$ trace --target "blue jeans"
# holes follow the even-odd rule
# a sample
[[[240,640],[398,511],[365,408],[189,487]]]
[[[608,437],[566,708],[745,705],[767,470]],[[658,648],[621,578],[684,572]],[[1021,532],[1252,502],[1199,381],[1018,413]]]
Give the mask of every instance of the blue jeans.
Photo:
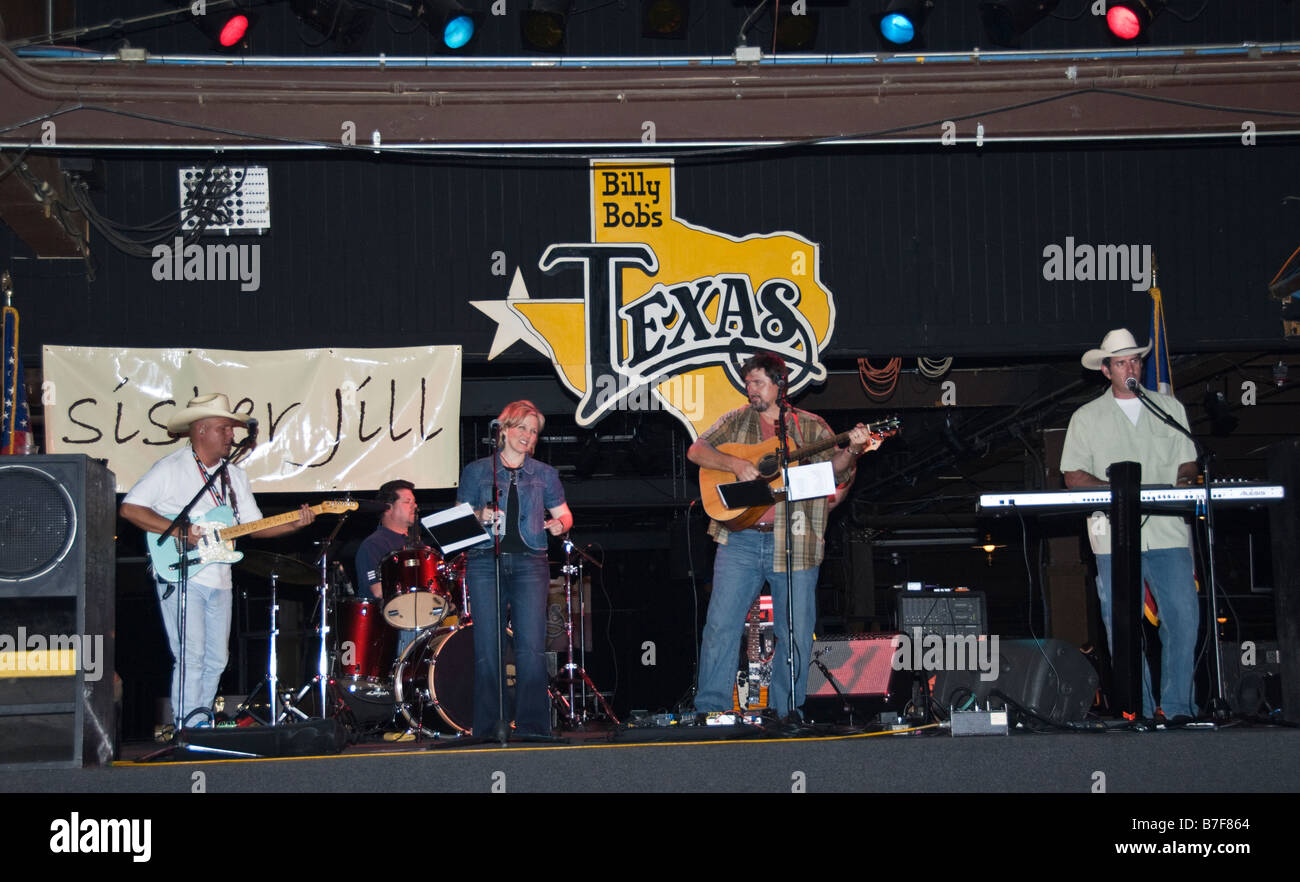
[[[734,706],[733,691],[739,666],[739,652],[746,616],[765,581],[771,586],[776,644],[769,693],[770,705],[783,717],[792,710],[787,659],[786,574],[774,572],[775,534],[744,530],[729,535],[727,544],[717,546],[712,592],[703,637],[696,708],[700,712],[731,710]],[[795,651],[793,660],[796,674],[794,708],[801,707],[804,702],[816,611],[815,591],[820,567],[814,567],[793,573]]]
[[[498,716],[498,683],[500,679],[497,650],[497,624],[508,613],[513,630],[516,670],[514,721],[520,734],[550,734],[550,708],[545,654],[549,565],[545,552],[501,554],[501,606],[499,615],[494,603],[495,575],[493,553],[475,550],[468,553],[467,580],[474,622],[475,677],[473,735],[490,736]],[[506,716],[511,720],[507,696]]]
[[[1193,680],[1195,647],[1199,622],[1199,606],[1194,584],[1192,555],[1188,548],[1153,549],[1142,553],[1142,575],[1158,605],[1159,633],[1162,648],[1160,706],[1167,717],[1196,715]],[[1113,652],[1112,623],[1112,556],[1097,555],[1098,591],[1108,644]],[[1149,718],[1154,715],[1156,707],[1152,694],[1150,671],[1144,656],[1142,663],[1142,715]],[[1135,615],[1140,614],[1142,596],[1139,592]]]
[[[181,591],[178,584],[170,597],[162,599],[169,583],[156,582],[162,617],[175,663],[172,674],[171,697],[174,718],[178,727],[184,722],[191,727],[201,722],[211,722],[208,715],[195,714],[191,719],[188,715],[198,708],[211,710],[222,675],[227,665],[232,609],[232,591],[190,582],[187,591],[186,611],[184,708],[181,707],[180,686],[180,636],[178,604]]]

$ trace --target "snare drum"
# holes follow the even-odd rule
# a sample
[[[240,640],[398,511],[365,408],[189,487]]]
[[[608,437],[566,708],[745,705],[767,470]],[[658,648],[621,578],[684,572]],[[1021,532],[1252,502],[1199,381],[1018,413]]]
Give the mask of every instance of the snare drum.
[[[436,627],[454,606],[454,600],[443,560],[436,550],[425,546],[395,551],[383,560],[381,570],[384,602],[383,618],[392,627],[402,629],[420,629]]]
[[[432,736],[439,732],[468,734],[472,731],[474,696],[474,665],[473,624],[465,627],[425,632],[408,647],[394,671],[394,692],[401,712],[412,727]],[[507,707],[514,707],[515,663],[512,632],[507,630],[505,652]]]

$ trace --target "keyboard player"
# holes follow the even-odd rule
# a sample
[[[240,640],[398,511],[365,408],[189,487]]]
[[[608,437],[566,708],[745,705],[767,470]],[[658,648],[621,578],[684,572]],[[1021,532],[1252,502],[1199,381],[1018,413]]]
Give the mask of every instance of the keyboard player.
[[[1100,371],[1110,384],[1103,394],[1076,410],[1067,429],[1060,466],[1067,488],[1108,487],[1107,470],[1112,462],[1131,461],[1140,463],[1142,484],[1192,485],[1197,473],[1195,448],[1188,439],[1154,417],[1125,385],[1131,376],[1141,382],[1142,362],[1152,345],[1138,346],[1130,330],[1116,328],[1105,335],[1099,348],[1087,351],[1081,359],[1084,368]],[[1188,526],[1181,515],[1148,515],[1141,523],[1142,576],[1158,603],[1161,655],[1160,712],[1173,722],[1194,718],[1193,670],[1199,615]],[[1113,651],[1111,544],[1108,516],[1098,511],[1089,518],[1089,538],[1097,560],[1099,598],[1108,641]],[[1146,393],[1186,428],[1188,424],[1184,407],[1173,397],[1150,391]],[[1142,713],[1148,719],[1156,716],[1149,669],[1142,659]]]

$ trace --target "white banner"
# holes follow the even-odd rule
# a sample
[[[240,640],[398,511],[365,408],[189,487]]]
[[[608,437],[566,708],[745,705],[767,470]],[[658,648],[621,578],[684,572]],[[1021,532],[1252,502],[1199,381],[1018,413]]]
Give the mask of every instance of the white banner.
[[[260,424],[257,449],[242,462],[256,492],[322,492],[370,490],[395,477],[412,481],[419,489],[456,487],[459,469],[459,415],[462,353],[459,345],[377,349],[319,349],[258,352],[192,349],[132,349],[44,346],[42,395],[46,452],[79,453],[106,460],[116,476],[118,493],[127,491],[153,463],[187,441],[170,437],[164,428],[170,416],[198,394],[225,392],[236,411],[256,416]]]

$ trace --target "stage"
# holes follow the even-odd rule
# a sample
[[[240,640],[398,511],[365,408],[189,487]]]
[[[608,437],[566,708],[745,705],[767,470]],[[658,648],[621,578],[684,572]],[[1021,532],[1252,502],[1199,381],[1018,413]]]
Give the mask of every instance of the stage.
[[[102,768],[0,768],[0,791],[12,793],[189,793],[199,772],[208,793],[492,793],[715,793],[1271,793],[1300,791],[1300,731],[1274,726],[1236,724],[1214,729],[1036,733],[1014,732],[1006,736],[954,737],[939,728],[906,732],[792,738],[745,729],[732,734],[713,729],[569,733],[561,743],[542,745],[517,743],[448,749],[447,742],[353,746],[336,755],[273,759],[197,759],[144,763],[123,760]],[[127,755],[143,755],[145,746],[133,745]]]

